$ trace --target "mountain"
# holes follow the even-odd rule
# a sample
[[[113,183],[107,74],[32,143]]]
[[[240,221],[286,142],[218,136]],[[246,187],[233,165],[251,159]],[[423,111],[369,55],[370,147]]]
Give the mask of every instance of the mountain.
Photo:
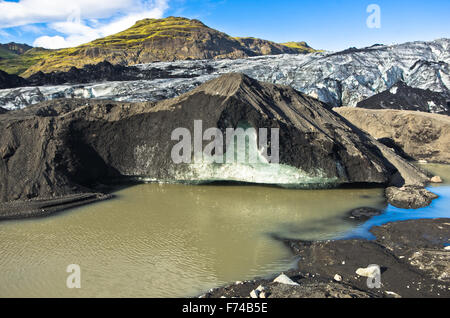
[[[251,37],[241,38],[233,38],[240,42],[243,47],[248,49],[254,53],[254,55],[249,55],[252,56],[268,55],[291,54],[304,54],[316,52],[317,51],[307,45],[306,42],[292,42],[279,44],[269,41]]]
[[[366,109],[350,107],[342,107],[333,109],[338,113],[358,128],[364,130],[383,143],[409,159],[417,160],[425,160],[429,162],[450,164],[450,117],[445,115],[433,114],[423,112],[411,111],[403,111],[387,109],[380,110]]]
[[[24,53],[32,48],[32,47],[26,44],[20,44],[12,42],[10,43],[4,44],[0,44],[0,60],[11,59],[15,58],[20,55],[24,54]]]
[[[0,201],[23,200],[34,198],[48,198],[96,191],[91,186],[109,178],[132,177],[164,181],[207,182],[224,180],[274,184],[307,188],[328,187],[341,184],[368,183],[383,185],[392,183],[401,184],[412,182],[422,185],[429,179],[416,168],[393,153],[385,150],[377,141],[359,129],[350,127],[345,120],[316,99],[304,95],[289,87],[259,82],[240,74],[227,74],[206,83],[192,91],[179,97],[155,103],[134,103],[88,100],[76,100],[66,99],[47,102],[21,110],[8,112],[0,116]],[[280,165],[272,165],[262,162],[258,164],[211,164],[206,161],[190,164],[175,164],[171,158],[173,148],[178,142],[170,137],[175,128],[183,127],[194,133],[194,120],[202,120],[203,129],[214,127],[221,129],[249,126],[279,129],[279,143]],[[273,141],[267,149],[273,151]],[[249,139],[256,142],[256,135]]]
[[[7,73],[0,70],[0,89],[4,89],[18,87],[27,85],[27,81],[20,77],[16,75],[11,75]]]
[[[10,43],[4,44],[0,44],[0,53],[0,57],[2,57],[2,53],[1,52],[6,52],[10,54],[17,55],[21,55],[28,51],[28,50],[32,49],[32,47],[26,44],[21,44],[12,42]]]
[[[132,65],[157,61],[167,61],[197,59],[240,58],[252,56],[272,54],[295,54],[313,51],[311,48],[302,46],[290,47],[265,40],[250,38],[233,38],[223,33],[208,27],[198,20],[175,17],[170,17],[162,19],[146,19],[139,21],[132,27],[122,32],[81,45],[77,47],[47,52],[36,64],[30,66],[22,75],[26,77],[39,71],[47,73],[53,71],[66,71],[74,66],[80,68],[88,64],[96,64],[103,61],[107,61],[113,64]],[[15,61],[20,64],[20,59]]]
[[[445,114],[450,115],[450,93],[447,98],[444,94],[422,89],[410,87],[403,82],[399,82],[388,90],[384,91],[358,103],[356,107],[371,109],[387,109],[410,110],[440,114]]]
[[[144,70],[138,68],[134,66],[123,66],[118,64],[114,65],[106,61],[93,65],[87,64],[81,68],[72,67],[68,71],[64,72],[56,71],[48,73],[39,72],[35,73],[26,79],[16,75],[7,73],[0,70],[0,89],[41,86],[58,85],[80,84],[96,82],[121,81],[128,81],[166,79],[179,78],[179,76],[173,75],[168,71],[157,68],[148,68]],[[195,77],[195,75],[185,75],[189,78]]]
[[[13,58],[17,56],[18,55],[13,52],[12,52],[6,48],[1,44],[0,45],[0,61],[4,59],[9,59]]]
[[[143,70],[133,66],[126,67],[118,64],[114,65],[106,61],[93,65],[88,64],[79,69],[80,68],[73,67],[66,72],[58,72],[44,73],[40,71],[23,80],[30,86],[56,85],[89,83],[94,82],[117,81],[124,81],[147,80],[177,78],[167,71],[156,68],[151,68]]]
[[[306,42],[302,41],[300,42],[289,42],[281,43],[282,45],[299,50],[302,53],[313,53],[318,51],[314,49],[309,46]]]
[[[47,56],[52,51],[47,49],[39,48],[32,48],[19,55],[16,54],[10,55],[6,58],[0,60],[0,69],[8,73],[17,75],[21,74],[27,70],[31,66],[37,63]]]

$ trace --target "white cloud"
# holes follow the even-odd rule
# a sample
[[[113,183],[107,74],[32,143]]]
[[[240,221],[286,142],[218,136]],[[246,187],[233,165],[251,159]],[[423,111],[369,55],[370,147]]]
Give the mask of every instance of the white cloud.
[[[53,22],[65,20],[69,16],[78,10],[84,18],[105,18],[113,14],[118,10],[123,10],[133,6],[139,5],[142,1],[130,0],[98,0],[94,1],[88,0],[73,0],[69,1],[53,0],[22,0],[18,2],[12,2],[0,1],[0,28],[14,27],[28,24]]]
[[[12,2],[7,2],[0,0],[0,28],[22,26],[37,23],[46,23],[47,27],[61,34],[56,36],[41,36],[35,40],[34,45],[53,49],[76,46],[93,40],[102,37],[116,33],[130,27],[138,20],[146,18],[160,18],[168,8],[168,0],[72,0],[69,5],[66,1],[56,0],[22,0],[18,3]],[[107,19],[103,24],[100,19]]]
[[[11,35],[7,32],[3,30],[0,29],[0,36],[6,37],[10,37]]]
[[[37,47],[43,47],[51,49],[55,49],[59,48],[68,47],[67,45],[68,43],[65,38],[64,38],[60,36],[51,36],[53,37],[47,36],[42,36],[35,40],[35,41],[33,45]]]

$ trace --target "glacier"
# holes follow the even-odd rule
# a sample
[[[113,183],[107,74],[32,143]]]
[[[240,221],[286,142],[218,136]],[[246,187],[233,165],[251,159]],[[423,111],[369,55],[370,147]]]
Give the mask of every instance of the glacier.
[[[214,182],[239,182],[257,184],[270,184],[285,188],[298,189],[313,189],[331,188],[343,181],[335,177],[327,177],[325,173],[319,169],[309,173],[287,164],[273,163],[269,162],[263,154],[263,149],[259,148],[257,129],[246,130],[252,127],[247,123],[240,123],[237,128],[243,128],[242,131],[237,130],[234,136],[244,136],[243,142],[234,144],[232,148],[227,147],[227,151],[221,155],[220,163],[217,162],[217,158],[206,153],[197,154],[192,157],[202,158],[190,164],[189,164],[186,170],[177,170],[170,171],[174,178],[166,182],[170,182],[192,184],[202,184]],[[149,182],[155,182],[155,178],[140,178],[140,181]],[[232,160],[228,163],[227,155],[231,151]],[[243,160],[239,160],[241,154],[243,154]],[[152,162],[151,157],[147,162]]]
[[[142,70],[156,67],[166,71],[176,78],[83,84],[18,88],[0,90],[0,107],[8,109],[19,109],[42,101],[60,98],[88,98],[135,102],[140,101],[155,101],[178,96],[193,89],[203,83],[226,73],[239,72],[261,81],[291,86],[301,92],[317,98],[333,107],[344,106],[355,106],[358,102],[390,88],[400,80],[404,81],[408,86],[440,92],[450,97],[450,39],[439,39],[434,41],[426,42],[417,41],[394,45],[380,45],[359,49],[354,48],[339,52],[322,52],[303,55],[286,55],[263,56],[232,60],[195,60],[166,62],[136,65]],[[187,74],[195,77],[185,78]]]

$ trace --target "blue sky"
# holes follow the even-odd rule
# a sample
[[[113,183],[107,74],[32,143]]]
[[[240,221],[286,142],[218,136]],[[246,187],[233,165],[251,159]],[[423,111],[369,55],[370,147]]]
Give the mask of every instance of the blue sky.
[[[136,20],[148,17],[164,17],[172,15],[199,19],[209,26],[234,36],[252,36],[280,42],[293,41],[307,41],[312,47],[329,50],[341,50],[352,46],[361,47],[379,43],[387,44],[418,40],[431,40],[443,37],[450,37],[450,1],[446,0],[394,0],[373,0],[369,1],[359,0],[296,0],[279,1],[257,0],[75,0],[70,1],[52,0],[0,0],[0,43],[12,41],[37,45],[53,48],[77,45],[99,37],[115,33],[132,25]],[[366,11],[369,4],[377,4],[381,10],[381,28],[367,28],[366,21],[369,15]]]

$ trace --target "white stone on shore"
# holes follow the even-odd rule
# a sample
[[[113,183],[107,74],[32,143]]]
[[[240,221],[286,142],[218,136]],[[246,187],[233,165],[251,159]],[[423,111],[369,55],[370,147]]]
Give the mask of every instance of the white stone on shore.
[[[342,276],[341,276],[338,274],[337,273],[334,277],[334,280],[338,282],[341,282],[342,280]]]
[[[402,298],[400,295],[394,292],[390,291],[386,291],[385,293],[390,296],[394,297],[395,298]]]
[[[367,277],[375,277],[378,272],[379,274],[380,269],[378,265],[370,265],[366,268],[359,268],[356,270],[356,274],[360,276]]]
[[[289,277],[284,274],[282,274],[275,278],[273,282],[279,283],[287,285],[294,285],[298,286],[299,284],[290,279]]]
[[[444,181],[440,178],[442,177],[436,176],[432,177],[430,180],[430,182],[435,183],[441,183]]]
[[[259,298],[259,296],[260,292],[257,290],[252,290],[250,294],[250,297],[253,298]]]
[[[256,289],[251,291],[250,296],[252,298],[266,298],[265,287],[261,285],[259,285]]]

